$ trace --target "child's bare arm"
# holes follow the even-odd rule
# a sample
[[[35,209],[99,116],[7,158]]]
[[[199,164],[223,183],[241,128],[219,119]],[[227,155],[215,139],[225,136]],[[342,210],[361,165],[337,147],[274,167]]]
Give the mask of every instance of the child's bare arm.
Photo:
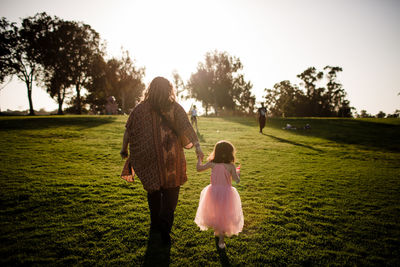
[[[240,181],[240,174],[237,173],[236,168],[234,164],[231,164],[231,169],[232,179],[237,183],[241,182]]]
[[[198,158],[197,167],[196,165],[197,169],[198,172],[206,170],[210,168],[211,168],[213,163],[211,162],[207,162],[207,163],[203,165],[201,160],[202,159]]]

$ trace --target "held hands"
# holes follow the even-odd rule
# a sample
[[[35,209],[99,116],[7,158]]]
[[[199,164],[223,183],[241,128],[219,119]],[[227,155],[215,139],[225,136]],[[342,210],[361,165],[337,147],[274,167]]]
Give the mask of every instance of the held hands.
[[[238,179],[236,182],[239,183],[240,181],[240,171],[241,165],[238,165],[240,166],[236,167],[236,172]]]
[[[204,157],[204,155],[201,149],[199,143],[198,146],[197,144],[195,148],[196,150],[196,154],[199,161],[202,162],[202,161]]]
[[[240,172],[241,166],[240,164],[237,168],[236,166],[236,172],[239,178],[240,176]]]

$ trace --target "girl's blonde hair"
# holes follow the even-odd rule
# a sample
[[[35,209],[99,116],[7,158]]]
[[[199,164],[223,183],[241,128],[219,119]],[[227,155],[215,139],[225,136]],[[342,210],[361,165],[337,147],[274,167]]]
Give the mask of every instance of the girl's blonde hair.
[[[235,148],[231,142],[224,140],[219,141],[215,144],[214,149],[207,159],[212,162],[217,163],[234,163],[235,161],[235,155],[236,151]]]
[[[165,111],[169,109],[172,103],[176,101],[174,90],[172,85],[166,78],[162,77],[157,77],[152,80],[149,86],[144,95],[144,101],[148,101],[153,109],[157,111]]]

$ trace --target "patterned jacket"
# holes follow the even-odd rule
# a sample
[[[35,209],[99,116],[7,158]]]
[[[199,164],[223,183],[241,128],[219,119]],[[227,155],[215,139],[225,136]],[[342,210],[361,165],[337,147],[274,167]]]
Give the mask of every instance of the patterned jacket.
[[[191,124],[185,111],[178,103],[174,102],[169,111],[160,113],[152,110],[150,104],[145,101],[137,105],[130,114],[126,126],[129,136],[129,164],[125,164],[123,174],[128,172],[132,168],[141,181],[145,190],[150,192],[164,188],[171,188],[183,185],[187,181],[186,168],[186,161],[183,148],[191,148],[198,140],[197,136]]]

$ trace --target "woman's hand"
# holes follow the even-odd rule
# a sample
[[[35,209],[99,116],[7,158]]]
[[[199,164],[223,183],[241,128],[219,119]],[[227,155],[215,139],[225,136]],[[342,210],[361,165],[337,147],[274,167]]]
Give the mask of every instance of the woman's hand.
[[[201,161],[203,160],[204,156],[204,155],[201,149],[199,144],[197,144],[195,148],[196,148],[196,152],[197,158]]]
[[[129,134],[127,128],[124,133],[122,148],[121,149],[120,154],[122,158],[122,159],[126,159],[128,156],[128,150],[127,152],[128,148]]]
[[[127,150],[121,150],[120,153],[122,159],[126,159],[128,157],[128,153]]]

